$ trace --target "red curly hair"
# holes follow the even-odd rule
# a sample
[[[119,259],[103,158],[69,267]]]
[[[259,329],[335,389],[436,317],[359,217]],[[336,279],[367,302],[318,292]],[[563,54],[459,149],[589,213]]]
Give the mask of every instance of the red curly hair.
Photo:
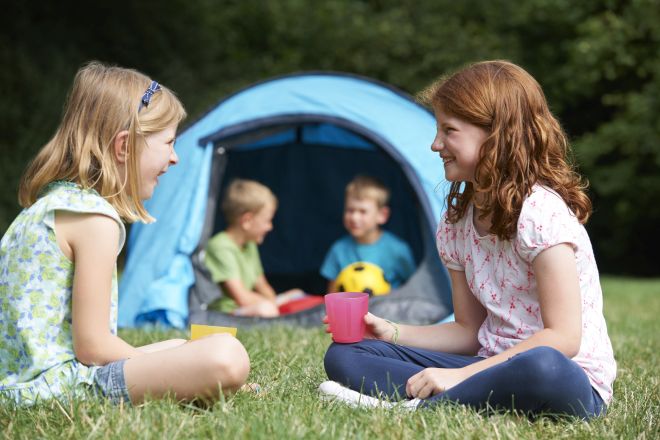
[[[447,199],[447,221],[454,224],[464,215],[476,192],[480,194],[480,201],[474,205],[481,210],[480,218],[492,217],[491,233],[505,240],[513,239],[517,230],[517,223],[523,203],[535,184],[546,186],[559,194],[581,223],[585,224],[591,213],[592,205],[585,191],[589,184],[575,170],[568,140],[558,121],[550,111],[544,94],[538,82],[522,68],[509,62],[497,60],[476,63],[437,81],[420,93],[420,99],[432,107],[484,129],[490,134],[480,148],[480,157],[475,170],[475,182],[452,182]]]

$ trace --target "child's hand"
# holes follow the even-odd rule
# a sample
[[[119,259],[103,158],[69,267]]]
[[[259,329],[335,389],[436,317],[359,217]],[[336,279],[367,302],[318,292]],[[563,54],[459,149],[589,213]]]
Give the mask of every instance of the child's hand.
[[[329,323],[328,316],[326,315],[324,315],[322,321],[325,325],[325,332],[327,333],[331,333],[331,331]]]
[[[366,326],[365,338],[377,339],[388,342],[397,342],[393,340],[396,332],[396,324],[390,322],[382,318],[376,316],[368,312],[364,319]]]
[[[458,384],[468,377],[462,368],[426,368],[408,379],[406,386],[406,392],[409,397],[424,399],[444,391]]]
[[[392,342],[395,334],[395,324],[389,322],[368,312],[364,319],[366,325],[365,338],[382,340],[388,342]],[[323,322],[326,326],[325,330],[327,334],[332,332],[330,327],[327,315],[324,315]]]

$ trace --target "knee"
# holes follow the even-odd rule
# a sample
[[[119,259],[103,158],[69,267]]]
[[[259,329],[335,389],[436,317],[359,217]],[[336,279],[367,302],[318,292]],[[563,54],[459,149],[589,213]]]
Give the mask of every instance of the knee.
[[[529,380],[537,384],[546,383],[550,385],[559,381],[563,380],[565,371],[566,361],[571,362],[568,358],[556,349],[546,346],[542,346],[531,349],[516,356],[514,359],[520,369]]]
[[[248,354],[243,345],[233,336],[226,334],[218,334],[208,337],[212,349],[208,350],[208,364],[209,372],[213,381],[221,384],[224,391],[233,391],[239,388],[246,382],[250,369],[250,362]]]
[[[277,305],[270,301],[263,301],[259,303],[259,316],[264,317],[270,318],[279,316],[279,309]]]
[[[263,300],[251,306],[247,306],[247,310],[245,310],[245,314],[249,316],[254,316],[266,318],[273,318],[279,316],[279,310],[277,306],[272,302],[268,300]]]
[[[325,354],[324,359],[324,365],[327,372],[329,366],[334,367],[338,363],[344,358],[343,353],[345,352],[345,348],[343,345],[332,343],[328,348]]]
[[[342,382],[344,368],[343,363],[345,360],[344,354],[346,351],[343,346],[333,343],[328,349],[324,357],[324,368],[327,376],[330,380]]]
[[[332,343],[327,350],[324,359],[324,365],[326,373],[331,380],[340,380],[344,375],[344,371],[349,370],[355,367],[355,363],[359,361],[355,356],[364,350],[365,345],[369,343],[368,339],[360,342],[352,344],[342,344]]]

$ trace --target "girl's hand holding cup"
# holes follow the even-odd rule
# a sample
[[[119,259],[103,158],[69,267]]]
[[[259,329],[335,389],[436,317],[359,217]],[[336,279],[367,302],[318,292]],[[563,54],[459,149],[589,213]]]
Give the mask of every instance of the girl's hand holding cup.
[[[366,328],[364,317],[368,313],[369,297],[368,293],[358,292],[337,292],[325,295],[324,298],[329,327],[332,334],[333,341],[339,343],[353,343],[361,341],[365,336]]]
[[[382,318],[376,316],[368,312],[364,317],[365,327],[365,332],[364,337],[367,339],[376,339],[388,342],[395,342],[396,324],[390,322]],[[327,314],[323,318],[323,323],[326,325],[325,329],[326,333],[332,333]]]
[[[370,313],[367,313],[364,318],[366,327],[365,337],[395,343],[398,338],[398,327],[395,323],[376,316]]]

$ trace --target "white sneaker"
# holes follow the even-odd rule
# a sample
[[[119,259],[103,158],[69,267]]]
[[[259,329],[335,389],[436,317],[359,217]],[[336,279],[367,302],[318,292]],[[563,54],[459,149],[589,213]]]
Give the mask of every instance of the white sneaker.
[[[410,410],[415,410],[421,401],[420,399],[405,400],[397,402],[383,400],[354,391],[334,381],[325,381],[319,387],[320,396],[322,400],[329,401],[337,401],[348,405],[355,408],[361,407],[366,408],[400,408]]]

